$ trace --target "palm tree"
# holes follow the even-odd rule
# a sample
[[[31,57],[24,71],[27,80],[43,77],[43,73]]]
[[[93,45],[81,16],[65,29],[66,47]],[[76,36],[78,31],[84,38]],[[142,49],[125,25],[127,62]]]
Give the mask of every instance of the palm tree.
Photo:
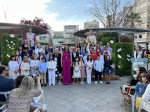
[[[126,16],[124,24],[126,25],[124,26],[129,25],[130,28],[135,28],[135,23],[139,23],[139,25],[142,21],[139,13],[136,13],[132,12],[131,14]]]

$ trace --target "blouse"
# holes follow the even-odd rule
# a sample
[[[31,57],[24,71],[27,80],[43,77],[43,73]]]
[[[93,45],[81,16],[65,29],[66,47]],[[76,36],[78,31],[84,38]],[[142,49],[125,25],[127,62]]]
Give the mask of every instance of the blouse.
[[[13,89],[10,94],[8,106],[8,112],[30,112],[30,109],[31,103],[33,99],[33,98],[38,96],[42,93],[41,92],[40,90],[31,90],[27,93],[29,94],[21,97],[18,97],[18,93],[20,93],[20,88],[16,88],[18,89]]]

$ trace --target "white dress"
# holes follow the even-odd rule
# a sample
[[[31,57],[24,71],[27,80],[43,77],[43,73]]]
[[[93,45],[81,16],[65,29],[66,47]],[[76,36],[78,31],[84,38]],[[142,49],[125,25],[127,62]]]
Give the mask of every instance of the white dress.
[[[92,68],[94,63],[92,62],[94,61],[86,61],[86,66],[87,64],[86,68],[86,72],[88,73],[91,73],[92,71],[91,67]],[[89,68],[89,67],[90,67],[91,68]]]
[[[30,64],[27,62],[22,62],[21,65],[20,69],[21,67],[21,75],[25,75],[26,76],[30,75]]]
[[[12,79],[16,79],[19,75],[19,64],[17,61],[9,61],[8,66],[9,64],[9,74]],[[18,70],[17,74],[15,71],[15,70]]]
[[[80,66],[76,61],[74,68],[74,73],[73,78],[80,78],[81,77]]]
[[[34,75],[36,76],[37,75],[39,74],[39,68],[38,69],[34,69],[31,67],[39,67],[39,61],[40,60],[31,60],[30,63],[31,71],[31,75],[35,76]]]

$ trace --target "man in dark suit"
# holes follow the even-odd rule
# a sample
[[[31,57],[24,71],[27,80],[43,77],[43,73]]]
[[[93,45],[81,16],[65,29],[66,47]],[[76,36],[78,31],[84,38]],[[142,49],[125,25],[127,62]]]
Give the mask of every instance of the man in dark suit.
[[[59,53],[59,49],[57,48],[55,48],[54,52],[52,56],[53,56],[53,61],[54,59],[57,63],[56,70],[56,74],[58,78],[57,77],[57,81],[59,82],[60,85],[61,83],[61,76],[62,72],[61,61],[61,54]]]
[[[14,87],[14,83],[13,79],[10,79],[5,77],[6,73],[6,68],[4,66],[0,66],[0,92],[4,92],[11,91]],[[0,95],[0,101],[5,102],[6,100],[4,96],[2,95]]]

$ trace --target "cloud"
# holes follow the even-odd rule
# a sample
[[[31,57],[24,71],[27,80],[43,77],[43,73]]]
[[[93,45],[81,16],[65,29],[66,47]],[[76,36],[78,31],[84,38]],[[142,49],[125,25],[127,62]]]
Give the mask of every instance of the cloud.
[[[0,0],[0,22],[17,23],[19,23],[21,19],[25,18],[25,19],[29,20],[33,20],[36,16],[37,17],[43,18],[44,22],[48,23],[52,28],[53,30],[58,31],[62,31],[64,27],[64,25],[79,25],[81,30],[82,28],[83,30],[83,25],[85,21],[85,17],[87,20],[87,17],[83,11],[83,13],[79,13],[80,10],[77,11],[78,10],[71,9],[71,12],[67,12],[65,11],[69,9],[68,6],[64,5],[65,4],[61,4],[59,5],[64,7],[61,7],[61,11],[54,10],[51,10],[57,8],[57,7],[55,6],[59,4],[54,4],[53,8],[52,6],[52,2],[54,2],[54,0]],[[64,15],[67,18],[63,19]],[[76,11],[77,13],[72,13]],[[63,9],[64,11],[63,13],[62,11]],[[59,3],[61,2],[59,1],[58,1]],[[67,14],[69,13],[70,15]],[[90,20],[92,19],[91,17]],[[88,4],[87,6],[89,6]],[[51,7],[52,9],[50,9]],[[81,16],[82,14],[82,18]]]
[[[21,19],[25,18],[26,19],[32,20],[36,17],[38,17],[43,18],[44,22],[48,23],[52,28],[52,29],[57,30],[63,30],[63,26],[66,24],[70,24],[71,23],[70,19],[69,21],[57,21],[57,16],[58,18],[59,14],[54,12],[49,12],[45,9],[47,9],[47,4],[50,4],[52,0],[0,0],[0,22],[17,23],[19,23]],[[64,8],[66,8],[65,6]]]

